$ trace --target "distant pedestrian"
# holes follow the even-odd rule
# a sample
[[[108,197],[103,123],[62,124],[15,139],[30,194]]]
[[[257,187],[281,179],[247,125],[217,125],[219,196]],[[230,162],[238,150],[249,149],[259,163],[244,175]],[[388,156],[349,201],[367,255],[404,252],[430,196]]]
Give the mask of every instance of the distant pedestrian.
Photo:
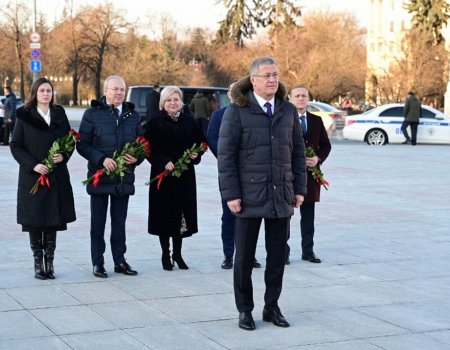
[[[413,92],[409,92],[406,99],[404,109],[404,120],[402,124],[401,129],[406,140],[401,144],[406,144],[411,143],[412,145],[416,145],[418,126],[420,121],[421,111],[421,104]],[[408,134],[407,129],[409,125],[411,132],[411,138]]]
[[[206,136],[208,126],[211,113],[211,104],[207,97],[203,93],[200,89],[194,96],[190,104],[190,110],[193,115],[195,120],[201,129],[204,135]]]
[[[147,109],[146,114],[147,116],[145,124],[146,127],[146,125],[150,119],[157,117],[160,115],[159,101],[160,101],[160,91],[161,89],[159,84],[154,84],[153,87],[152,91],[147,95],[146,100],[146,105]]]
[[[9,145],[10,136],[14,128],[16,120],[16,114],[17,100],[16,96],[9,85],[4,88],[5,99],[3,109],[4,109],[3,126],[3,136],[2,134],[3,145]]]
[[[29,232],[31,249],[33,253],[35,278],[42,279],[55,279],[53,263],[56,246],[56,232],[67,230],[67,224],[76,220],[74,200],[67,164],[71,154],[56,153],[53,158],[56,167],[50,172],[48,167],[42,163],[54,141],[68,134],[70,127],[68,119],[63,108],[54,104],[54,90],[50,81],[45,78],[40,78],[32,86],[30,95],[25,104],[17,112],[17,121],[13,133],[10,147],[13,156],[20,165],[17,198],[17,222],[22,225],[22,231]],[[30,190],[41,175],[47,175],[49,182],[49,187],[44,186],[35,194],[31,194]]]
[[[342,109],[346,111],[347,113],[347,115],[349,115],[353,114],[353,103],[350,97],[349,97],[345,99],[342,104]]]

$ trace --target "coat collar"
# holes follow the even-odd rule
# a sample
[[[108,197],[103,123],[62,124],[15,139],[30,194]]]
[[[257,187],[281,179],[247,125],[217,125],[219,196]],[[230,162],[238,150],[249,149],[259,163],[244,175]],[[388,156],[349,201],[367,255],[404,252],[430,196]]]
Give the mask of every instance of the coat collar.
[[[254,98],[253,94],[248,94],[249,91],[253,92],[252,85],[250,79],[250,74],[240,79],[233,87],[231,91],[231,95],[234,103],[241,107],[246,105],[250,102],[249,97],[250,95]],[[275,96],[276,101],[275,105],[277,105],[277,99],[281,100],[285,100],[287,96],[287,89],[283,82],[280,81],[278,89]],[[256,98],[253,102],[257,103]]]
[[[55,105],[50,109],[50,118],[51,122],[49,126],[42,117],[41,117],[36,108],[26,109],[23,107],[17,109],[17,118],[28,124],[40,129],[46,129],[55,125],[61,124],[63,119],[62,116],[63,110],[61,106]]]

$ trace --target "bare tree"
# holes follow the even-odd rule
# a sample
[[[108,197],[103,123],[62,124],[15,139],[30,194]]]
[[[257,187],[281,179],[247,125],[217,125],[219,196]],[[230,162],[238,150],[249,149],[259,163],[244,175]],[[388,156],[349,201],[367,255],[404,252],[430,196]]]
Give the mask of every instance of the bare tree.
[[[17,68],[19,72],[20,82],[19,88],[21,97],[25,98],[25,82],[26,78],[25,73],[25,53],[28,36],[30,32],[30,25],[29,20],[31,16],[31,12],[25,4],[20,2],[8,2],[4,8],[0,10],[3,14],[4,18],[4,33],[6,38],[13,41],[15,50]]]
[[[102,94],[101,82],[106,56],[110,53],[117,56],[120,62],[126,59],[125,53],[120,51],[123,47],[118,37],[123,33],[127,31],[130,25],[123,16],[115,11],[111,3],[107,3],[96,7],[87,7],[80,11],[77,17],[80,24],[80,28],[81,34],[80,38],[86,51],[86,63],[89,69],[93,74],[95,95],[97,99],[101,98]]]

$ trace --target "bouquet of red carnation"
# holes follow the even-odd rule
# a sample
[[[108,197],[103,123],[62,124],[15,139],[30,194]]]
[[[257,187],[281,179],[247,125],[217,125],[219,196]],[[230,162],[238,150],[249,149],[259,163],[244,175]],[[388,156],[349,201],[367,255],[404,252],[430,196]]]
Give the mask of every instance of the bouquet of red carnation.
[[[329,183],[328,181],[324,179],[324,175],[320,168],[317,166],[313,166],[315,167],[308,167],[308,171],[310,171],[314,180],[320,185],[322,185],[327,191],[328,189]],[[306,149],[306,157],[310,158],[316,156],[316,154],[313,148],[314,147],[308,146]]]
[[[91,176],[82,182],[84,186],[92,182],[95,188],[98,184],[102,175],[106,174],[112,178],[116,176],[120,176],[121,182],[125,174],[131,172],[125,161],[124,156],[128,154],[136,158],[143,156],[149,156],[150,152],[150,143],[144,137],[138,136],[135,141],[126,143],[122,149],[115,152],[112,159],[116,162],[117,166],[115,170],[111,172],[104,168],[98,170]]]
[[[158,180],[157,185],[157,189],[159,190],[162,183],[164,177],[168,176],[169,174],[173,176],[180,177],[183,172],[188,169],[188,166],[192,161],[190,157],[191,154],[194,153],[206,152],[208,150],[208,146],[206,142],[204,142],[197,146],[196,142],[191,148],[187,149],[174,165],[174,169],[172,171],[166,170],[161,173],[146,183],[146,185],[149,185],[156,180]]]
[[[50,188],[50,182],[48,176],[46,176],[54,170],[57,165],[53,160],[54,156],[59,153],[59,154],[66,153],[70,153],[74,150],[76,142],[80,140],[80,136],[75,130],[71,129],[66,135],[54,141],[51,146],[44,161],[42,163],[48,167],[49,171],[47,175],[43,174],[42,173],[31,189],[29,193],[33,195],[36,194],[41,186],[45,186]]]

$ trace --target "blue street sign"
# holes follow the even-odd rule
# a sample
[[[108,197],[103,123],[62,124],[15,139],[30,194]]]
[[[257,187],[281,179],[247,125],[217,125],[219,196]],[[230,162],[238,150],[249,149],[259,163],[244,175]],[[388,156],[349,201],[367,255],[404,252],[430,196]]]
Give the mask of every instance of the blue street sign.
[[[30,63],[30,71],[33,72],[40,72],[41,70],[41,61],[39,60],[32,60]]]
[[[35,49],[31,50],[31,57],[36,60],[39,59],[40,55],[40,50],[38,49]]]

